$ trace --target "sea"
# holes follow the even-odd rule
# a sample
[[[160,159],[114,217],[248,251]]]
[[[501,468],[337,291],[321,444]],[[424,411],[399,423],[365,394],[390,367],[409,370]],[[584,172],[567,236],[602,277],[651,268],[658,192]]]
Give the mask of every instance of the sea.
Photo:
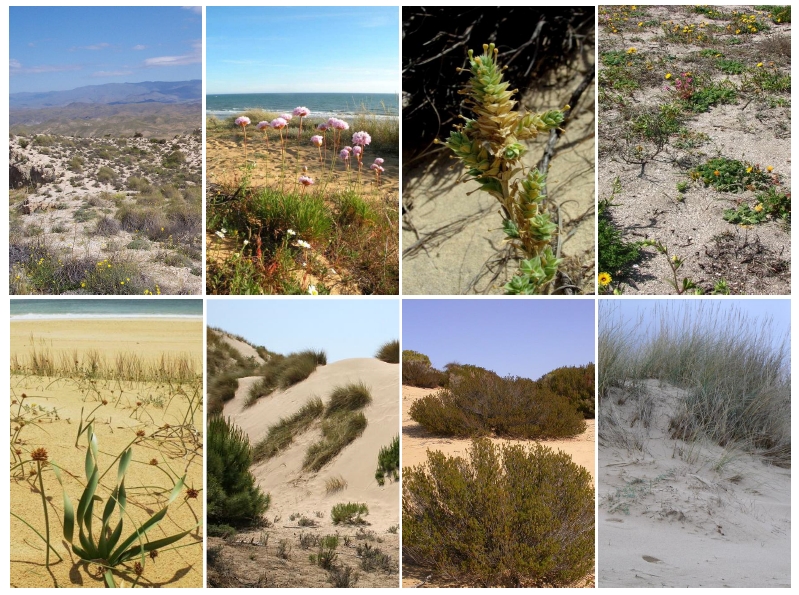
[[[260,109],[275,113],[291,112],[295,107],[303,106],[311,110],[310,119],[335,117],[345,119],[367,112],[378,117],[399,117],[399,94],[309,93],[259,93],[257,94],[206,94],[206,115],[224,119],[251,109]]]
[[[110,319],[129,318],[180,318],[201,319],[203,314],[203,301],[199,299],[60,299],[12,299],[10,305],[11,320],[54,319],[89,319],[106,318]]]

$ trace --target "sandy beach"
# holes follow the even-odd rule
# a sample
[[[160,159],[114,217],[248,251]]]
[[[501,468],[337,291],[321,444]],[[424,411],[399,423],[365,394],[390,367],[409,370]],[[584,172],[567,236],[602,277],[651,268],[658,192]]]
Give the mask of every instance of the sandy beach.
[[[471,440],[436,436],[429,433],[410,417],[410,408],[414,401],[438,390],[406,386],[402,386],[402,434],[401,467],[417,466],[427,461],[427,450],[438,450],[449,456],[465,456],[471,444]],[[595,463],[595,420],[586,420],[587,429],[584,433],[574,438],[542,441],[543,445],[570,455],[575,463],[584,467],[590,472],[592,479],[596,484]],[[417,587],[426,577],[426,573],[411,565],[403,564],[403,587]],[[532,444],[534,441],[504,439],[492,437],[489,439],[496,444]],[[427,582],[425,586],[430,587],[463,586],[462,585],[437,584],[434,578],[433,582]]]
[[[61,467],[66,491],[75,507],[85,487],[86,432],[78,438],[79,427],[92,417],[99,451],[98,465],[102,473],[108,470],[96,493],[95,519],[99,517],[117,479],[117,457],[132,445],[132,459],[125,477],[128,499],[122,539],[162,508],[179,477],[186,476],[185,484],[163,520],[146,534],[150,542],[190,530],[183,539],[158,551],[157,558],[146,558],[138,586],[157,587],[202,587],[202,499],[188,488],[201,490],[202,486],[202,376],[188,382],[122,381],[101,363],[99,373],[58,371],[58,375],[46,378],[18,368],[11,376],[11,436],[16,455],[12,454],[11,489],[11,510],[44,536],[45,526],[38,476],[30,454],[36,449],[45,448],[48,461],[41,469],[49,516],[50,542],[62,561],[51,551],[49,572],[45,565],[45,546],[33,530],[12,515],[11,522],[11,587],[104,587],[103,578],[96,565],[80,561],[63,537],[63,494],[51,464]],[[56,366],[76,355],[81,362],[89,350],[98,350],[109,365],[119,356],[137,356],[143,364],[156,364],[163,358],[185,357],[194,363],[195,372],[202,370],[202,320],[164,319],[40,319],[14,320],[11,324],[11,359],[25,366],[30,360],[31,348],[48,353]],[[130,586],[136,578],[132,561],[115,568],[114,577],[117,586]]]

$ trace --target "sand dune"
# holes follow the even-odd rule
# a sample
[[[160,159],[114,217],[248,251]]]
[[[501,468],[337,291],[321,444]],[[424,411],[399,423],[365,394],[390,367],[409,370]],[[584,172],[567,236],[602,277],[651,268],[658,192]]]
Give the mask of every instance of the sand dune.
[[[669,438],[668,427],[670,415],[682,390],[654,381],[648,381],[646,388],[654,403],[651,421],[648,430],[635,421],[632,426],[634,399],[618,404],[621,393],[609,394],[603,407],[613,407],[625,430],[643,448],[628,450],[609,443],[599,448],[598,586],[606,587],[790,587],[790,470],[767,465],[762,458],[708,443],[692,444]]]
[[[350,586],[373,588],[396,588],[398,584],[399,550],[399,483],[387,481],[381,488],[375,479],[378,451],[389,444],[399,432],[399,410],[397,404],[399,389],[399,366],[368,358],[344,360],[320,367],[304,381],[288,389],[262,398],[251,407],[245,407],[250,388],[259,377],[240,378],[235,398],[224,405],[224,414],[247,433],[254,445],[265,436],[270,425],[290,416],[316,396],[327,402],[330,392],[337,386],[361,381],[370,388],[373,402],[362,410],[368,421],[365,432],[318,472],[303,472],[302,465],[307,447],[321,436],[320,423],[296,437],[294,443],[276,457],[253,466],[252,470],[261,488],[272,497],[266,516],[266,527],[242,532],[228,542],[211,536],[209,546],[220,550],[228,574],[220,579],[219,586],[330,587],[329,573],[310,560],[317,546],[303,546],[301,537],[320,537],[336,534],[341,540],[336,551],[336,566],[353,568],[357,578]],[[334,505],[348,502],[367,504],[369,513],[364,518],[367,526],[333,525],[330,512]],[[359,548],[368,546],[388,556],[388,567],[365,569]],[[343,478],[347,484],[346,488],[330,495],[326,494],[325,481],[333,476]],[[310,521],[311,525],[299,526],[301,516]],[[288,546],[288,552],[281,556],[277,547]]]
[[[329,394],[336,386],[361,381],[371,388],[373,402],[363,410],[369,422],[363,434],[318,473],[303,472],[302,463],[307,447],[322,435],[318,427],[298,437],[293,445],[276,457],[253,467],[253,472],[264,490],[273,494],[269,515],[281,513],[285,517],[295,512],[322,511],[325,516],[322,523],[330,523],[329,514],[332,505],[344,501],[363,502],[369,505],[369,520],[374,531],[383,531],[399,522],[399,490],[397,482],[380,487],[374,478],[380,448],[387,446],[398,433],[399,412],[397,407],[398,385],[398,366],[370,358],[344,360],[320,367],[304,381],[288,389],[263,398],[250,408],[243,407],[250,387],[258,378],[241,378],[235,398],[225,405],[224,413],[246,432],[254,444],[265,436],[270,425],[293,414],[316,395],[326,402]],[[349,483],[345,490],[327,496],[325,492],[325,479],[340,475]]]

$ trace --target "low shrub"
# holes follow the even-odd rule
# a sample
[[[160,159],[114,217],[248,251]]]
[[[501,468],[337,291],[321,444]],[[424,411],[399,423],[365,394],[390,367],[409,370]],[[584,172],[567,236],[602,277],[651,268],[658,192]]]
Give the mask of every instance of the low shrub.
[[[369,572],[376,570],[380,570],[387,573],[393,572],[393,566],[391,557],[378,548],[367,543],[356,545],[356,552],[361,561],[361,567],[364,571]]]
[[[534,439],[569,437],[577,435],[585,430],[585,422],[573,404],[565,397],[556,394],[546,387],[526,378],[510,377],[502,378],[486,370],[466,370],[459,373],[450,382],[449,387],[415,401],[410,410],[411,417],[431,433],[448,436],[471,437],[492,434],[508,437]]]
[[[358,573],[353,571],[351,567],[347,565],[332,565],[328,571],[328,581],[332,584],[334,588],[353,588],[358,581],[359,577]]]
[[[381,346],[375,356],[378,359],[387,363],[396,364],[400,363],[400,358],[399,341],[395,340],[386,343]]]
[[[402,371],[402,385],[424,388],[435,388],[443,385],[446,379],[446,375],[427,364],[422,361],[406,360],[403,354]]]
[[[361,516],[368,515],[368,508],[366,504],[359,504],[350,502],[345,504],[341,503],[334,505],[331,511],[331,519],[334,525],[342,524],[349,524],[354,525],[367,523]]]
[[[214,416],[208,421],[207,436],[207,517],[209,524],[222,524],[238,527],[256,524],[269,505],[270,497],[262,493],[249,469],[252,462],[252,454],[248,437],[242,430],[221,416]]]
[[[426,464],[403,470],[402,528],[403,559],[443,575],[455,576],[483,587],[566,587],[585,577],[594,568],[594,493],[590,472],[572,462],[571,457],[538,444],[528,450],[519,445],[496,446],[486,439],[474,440],[466,458],[445,456],[442,452],[429,451]]]

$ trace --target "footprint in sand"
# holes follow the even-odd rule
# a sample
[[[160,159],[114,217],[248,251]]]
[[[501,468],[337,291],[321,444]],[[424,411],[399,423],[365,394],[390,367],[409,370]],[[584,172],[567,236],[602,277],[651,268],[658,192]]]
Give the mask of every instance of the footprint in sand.
[[[641,557],[646,561],[652,563],[661,563],[662,561],[657,558],[651,556],[645,555]]]

